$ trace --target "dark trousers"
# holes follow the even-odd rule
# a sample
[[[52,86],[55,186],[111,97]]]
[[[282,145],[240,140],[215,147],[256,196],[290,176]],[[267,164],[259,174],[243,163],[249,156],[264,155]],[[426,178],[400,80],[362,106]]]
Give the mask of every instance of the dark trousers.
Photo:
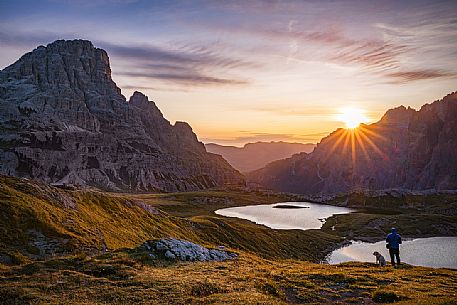
[[[397,264],[400,265],[400,262],[399,249],[389,249],[390,259],[391,257],[391,262],[392,266],[395,266],[395,262],[394,258],[396,258]]]

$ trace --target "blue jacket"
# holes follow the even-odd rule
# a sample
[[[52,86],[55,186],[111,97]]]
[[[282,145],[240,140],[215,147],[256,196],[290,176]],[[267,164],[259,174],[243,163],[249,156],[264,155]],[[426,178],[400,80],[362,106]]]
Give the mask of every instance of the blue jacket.
[[[401,236],[395,231],[397,230],[392,230],[392,233],[389,233],[387,236],[386,241],[389,245],[389,248],[394,249],[399,249],[401,242],[402,244]]]

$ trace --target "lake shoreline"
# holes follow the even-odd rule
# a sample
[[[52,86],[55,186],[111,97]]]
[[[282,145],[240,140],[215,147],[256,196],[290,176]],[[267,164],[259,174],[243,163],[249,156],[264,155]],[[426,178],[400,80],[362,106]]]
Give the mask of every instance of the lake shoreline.
[[[142,194],[138,195],[126,194],[110,194],[116,196],[126,196],[145,201],[169,214],[191,220],[203,218],[218,219],[237,227],[249,226],[256,227],[260,230],[271,230],[290,236],[297,234],[303,235],[306,240],[309,234],[327,234],[344,239],[340,242],[336,240],[329,241],[321,239],[322,246],[320,252],[312,251],[314,258],[310,261],[318,262],[332,251],[343,246],[350,240],[356,240],[373,242],[382,241],[393,225],[399,228],[401,234],[406,238],[413,238],[447,236],[457,236],[457,228],[453,229],[452,222],[457,223],[456,217],[444,216],[445,222],[440,229],[431,233],[423,227],[434,226],[442,222],[441,215],[430,216],[424,210],[395,208],[391,205],[380,208],[376,208],[371,204],[348,206],[358,211],[353,213],[332,216],[326,219],[322,227],[315,233],[311,230],[280,229],[276,230],[267,227],[250,221],[232,217],[227,217],[216,214],[215,211],[223,208],[277,204],[290,201],[299,202],[308,202],[324,206],[349,207],[335,202],[317,202],[313,200],[306,200],[302,195],[287,193],[279,193],[267,191],[253,191],[237,188],[218,188],[203,192],[172,193],[164,194]],[[441,211],[443,204],[447,204],[447,200],[442,201],[442,197],[436,198],[432,195],[433,212]],[[379,226],[372,226],[369,222],[377,222],[387,217],[387,221]],[[425,222],[425,226],[413,221],[417,215],[421,215],[420,220]],[[429,195],[419,199],[428,203]],[[421,229],[420,235],[416,232]],[[335,230],[331,229],[335,224]],[[368,224],[369,230],[365,230]],[[349,231],[347,225],[351,227]],[[286,211],[281,209],[277,211]]]
[[[357,211],[350,208],[330,206],[307,202],[295,202],[290,201],[264,205],[253,205],[233,207],[219,209],[214,212],[217,215],[228,217],[234,217],[250,221],[255,223],[264,225],[272,229],[293,229],[304,230],[315,229],[320,230],[325,222],[326,219],[336,215],[348,214]],[[294,209],[286,208],[287,209],[276,208],[279,206],[294,206]]]
[[[406,214],[402,211],[375,209],[368,207],[359,208],[351,208],[355,210],[346,214],[335,214],[328,217],[325,217],[321,227],[316,230],[339,236],[343,238],[343,242],[329,244],[327,248],[320,254],[322,261],[333,252],[351,244],[351,241],[360,242],[375,243],[384,241],[386,236],[390,231],[390,229],[397,220],[406,217],[414,217],[418,214]],[[457,237],[457,231],[451,229],[446,232],[442,231],[417,233],[417,231],[422,230],[424,226],[409,223],[405,228],[405,232],[402,231],[404,221],[394,225],[399,228],[399,232],[405,240],[412,240],[425,238],[442,237]],[[213,212],[220,217],[228,217],[248,221],[257,225],[265,226],[273,230],[296,230],[307,231],[310,229],[296,228],[273,228],[264,223],[261,223],[234,215],[228,216],[217,213],[218,209]],[[390,220],[381,226],[371,226],[359,221],[352,222],[350,218],[364,217],[366,214],[373,218],[375,223],[379,224],[379,220],[388,217]],[[348,232],[340,227],[333,221],[336,219],[346,218],[350,219],[348,222],[356,232]],[[298,202],[302,204],[306,203],[321,206],[331,206],[335,207],[335,205],[330,204],[303,202]],[[234,208],[239,208],[251,206],[258,206],[263,204],[250,204],[248,205],[241,205]],[[428,214],[419,214],[423,217],[427,218]],[[286,204],[290,202],[280,202],[275,204]],[[277,209],[283,212],[289,209]],[[302,209],[290,209],[296,212]],[[436,226],[436,220],[432,221]],[[411,229],[415,231],[412,235]],[[375,228],[376,233],[372,231]],[[269,204],[271,206],[275,205]]]
[[[400,255],[402,262],[410,265],[435,268],[446,268],[457,269],[457,237],[441,237],[433,237],[410,239],[405,239],[400,247]],[[390,261],[389,250],[386,249],[384,241],[373,243],[361,242],[352,240],[349,244],[332,251],[322,262],[331,265],[353,261],[362,262],[374,262],[373,252],[378,251],[383,255],[387,261]]]

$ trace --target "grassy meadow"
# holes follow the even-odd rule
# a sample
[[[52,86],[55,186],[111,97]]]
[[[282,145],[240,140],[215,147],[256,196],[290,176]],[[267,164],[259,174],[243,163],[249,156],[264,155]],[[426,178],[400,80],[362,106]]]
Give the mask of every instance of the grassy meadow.
[[[457,270],[407,266],[379,268],[372,263],[348,263],[337,265],[327,265],[318,263],[333,249],[345,242],[344,236],[350,234],[364,238],[375,238],[393,223],[400,224],[407,232],[417,234],[421,227],[414,217],[400,210],[384,214],[364,212],[334,216],[319,230],[274,230],[239,219],[222,217],[212,213],[217,209],[225,207],[296,200],[293,195],[237,189],[217,189],[201,192],[166,194],[136,194],[106,193],[95,190],[66,190],[27,180],[0,176],[0,260],[0,304],[7,304],[280,304],[370,304],[394,302],[398,304],[457,304]],[[136,248],[146,240],[169,237],[188,240],[209,247],[223,246],[239,255],[237,260],[221,262],[179,263],[163,260],[151,260]],[[445,219],[451,236],[456,216],[420,213],[431,226]],[[380,225],[373,227],[372,222]]]

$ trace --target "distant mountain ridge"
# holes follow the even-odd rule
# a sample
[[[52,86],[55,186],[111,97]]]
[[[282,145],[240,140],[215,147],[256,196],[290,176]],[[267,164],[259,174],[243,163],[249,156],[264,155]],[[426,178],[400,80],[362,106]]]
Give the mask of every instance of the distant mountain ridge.
[[[219,154],[231,164],[235,168],[241,172],[244,173],[258,169],[273,161],[290,157],[294,154],[303,152],[310,153],[314,148],[316,144],[291,143],[279,141],[280,142],[266,142],[246,143],[243,147],[227,146],[211,143],[205,144],[207,151],[217,154]]]
[[[353,132],[343,129],[338,129],[322,140],[311,154],[299,154],[287,159],[270,163],[265,167],[249,174],[247,181],[277,190],[311,195],[324,194],[334,194],[362,190],[379,190],[396,188],[411,190],[457,190],[457,93],[454,92],[435,102],[422,106],[419,111],[402,106],[388,111],[379,122],[369,125],[362,125]]]
[[[45,46],[40,46],[0,72],[0,173],[36,179],[50,183],[88,185],[115,191],[176,191],[197,190],[224,184],[244,184],[244,177],[218,155],[207,153],[203,144],[198,141],[190,126],[184,122],[177,122],[173,125],[165,119],[156,105],[141,93],[136,91],[128,102],[112,79],[108,55],[104,50],[95,48],[90,41],[80,40],[65,41],[59,40]]]

